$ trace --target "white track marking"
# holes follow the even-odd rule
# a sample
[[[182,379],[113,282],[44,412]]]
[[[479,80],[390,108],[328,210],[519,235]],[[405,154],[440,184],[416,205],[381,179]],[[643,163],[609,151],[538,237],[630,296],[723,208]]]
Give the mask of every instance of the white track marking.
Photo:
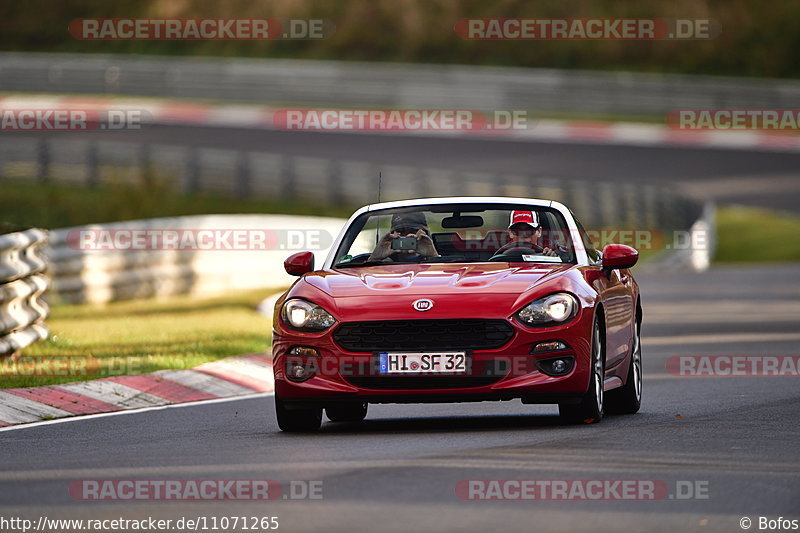
[[[53,420],[43,421],[19,425],[0,428],[0,432],[30,429],[42,426],[63,423],[84,421],[99,418],[143,413],[167,409],[229,402],[256,398],[273,396],[274,392],[266,393],[253,393],[243,396],[206,400],[150,407],[105,413],[75,416]]]

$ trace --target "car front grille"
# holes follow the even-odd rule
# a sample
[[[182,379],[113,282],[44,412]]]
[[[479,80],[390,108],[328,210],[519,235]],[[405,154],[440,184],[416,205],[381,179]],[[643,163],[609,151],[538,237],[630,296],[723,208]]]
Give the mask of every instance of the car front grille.
[[[350,322],[343,323],[334,331],[333,338],[343,349],[353,352],[368,352],[438,350],[474,350],[495,349],[504,346],[514,336],[514,329],[507,321],[499,319],[442,319],[426,320],[401,320]]]

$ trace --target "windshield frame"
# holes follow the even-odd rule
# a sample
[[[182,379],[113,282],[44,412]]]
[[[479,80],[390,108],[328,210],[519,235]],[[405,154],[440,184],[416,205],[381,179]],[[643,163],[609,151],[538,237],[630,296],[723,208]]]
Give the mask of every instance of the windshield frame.
[[[520,209],[526,207],[536,210],[546,209],[554,211],[561,215],[566,224],[574,254],[575,261],[560,263],[567,265],[580,265],[585,266],[589,264],[588,258],[582,241],[579,237],[579,231],[574,217],[569,208],[558,202],[548,200],[496,197],[479,198],[475,197],[456,197],[452,198],[431,198],[390,202],[365,206],[355,212],[345,224],[330,250],[322,269],[332,269],[335,258],[339,256],[340,251],[345,242],[345,238],[353,226],[360,220],[366,221],[368,217],[360,218],[367,214],[372,215],[384,211],[395,211],[407,208],[411,210],[445,210],[459,205],[475,207],[473,212],[490,209]],[[396,263],[396,265],[421,264],[457,264],[444,261],[440,263],[428,261],[420,263]],[[462,211],[470,212],[468,207]],[[358,268],[354,264],[352,268]],[[392,262],[386,265],[391,266]]]

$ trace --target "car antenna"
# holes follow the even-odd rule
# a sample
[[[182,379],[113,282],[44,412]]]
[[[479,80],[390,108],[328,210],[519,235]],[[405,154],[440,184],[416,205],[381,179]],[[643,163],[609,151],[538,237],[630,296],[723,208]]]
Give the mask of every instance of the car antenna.
[[[379,176],[377,192],[377,203],[381,203],[381,191],[382,177],[382,173],[379,169]],[[380,237],[379,232],[379,225],[377,225],[376,228],[376,246],[378,245]]]

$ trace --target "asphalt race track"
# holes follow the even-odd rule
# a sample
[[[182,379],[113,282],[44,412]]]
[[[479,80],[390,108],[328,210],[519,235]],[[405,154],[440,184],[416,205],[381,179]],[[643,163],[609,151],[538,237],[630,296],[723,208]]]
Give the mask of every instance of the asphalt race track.
[[[548,142],[476,138],[421,137],[409,135],[297,132],[210,126],[154,126],[135,131],[95,131],[80,133],[80,139],[161,143],[170,145],[223,148],[281,153],[291,155],[364,161],[380,164],[409,165],[479,172],[518,174],[537,177],[661,184],[677,184],[685,193],[698,198],[800,212],[800,152],[751,151],[685,146],[654,147],[568,142]],[[74,132],[49,132],[42,134],[15,132],[15,136],[44,135],[48,138],[76,139]]]
[[[800,339],[800,266],[720,268],[701,274],[640,273],[645,315],[644,340],[645,389],[643,407],[638,415],[606,418],[600,425],[562,426],[552,406],[524,406],[517,402],[447,405],[371,406],[367,421],[360,425],[326,423],[317,435],[282,434],[276,426],[271,396],[79,420],[0,432],[0,516],[63,518],[171,518],[209,516],[278,516],[281,531],[725,531],[742,531],[739,520],[747,516],[757,531],[759,518],[800,518],[800,438],[798,377],[678,377],[666,371],[666,359],[673,355],[798,355]],[[322,481],[322,499],[257,502],[78,502],[67,491],[75,479],[115,479],[274,479],[286,486],[292,481]],[[667,485],[670,495],[656,501],[465,501],[455,494],[458,481],[479,479],[514,479],[653,480]],[[686,498],[689,487],[703,498]]]

